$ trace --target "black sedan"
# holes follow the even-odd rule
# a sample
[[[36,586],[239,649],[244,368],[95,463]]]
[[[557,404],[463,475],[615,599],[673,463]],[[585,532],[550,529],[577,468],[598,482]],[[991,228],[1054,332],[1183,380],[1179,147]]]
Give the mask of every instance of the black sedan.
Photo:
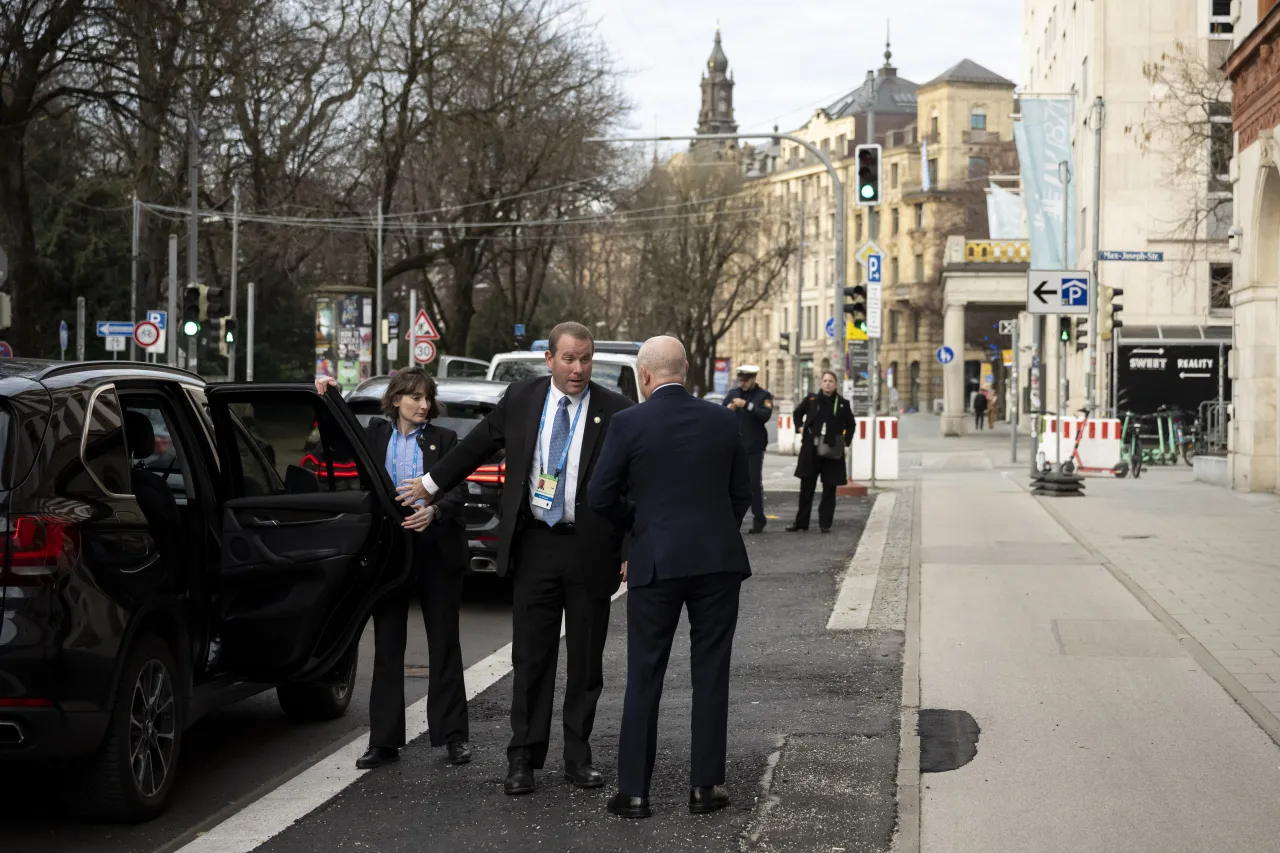
[[[476,575],[495,575],[497,568],[498,541],[497,536],[501,489],[505,479],[505,464],[501,453],[467,479],[468,499],[463,511],[471,553],[469,573]],[[446,379],[438,380],[437,400],[442,414],[433,421],[439,425],[454,430],[461,439],[494,408],[507,388],[507,383],[482,380]],[[390,380],[386,376],[369,379],[347,394],[346,401],[362,425],[367,425],[372,418],[381,416],[380,402]]]

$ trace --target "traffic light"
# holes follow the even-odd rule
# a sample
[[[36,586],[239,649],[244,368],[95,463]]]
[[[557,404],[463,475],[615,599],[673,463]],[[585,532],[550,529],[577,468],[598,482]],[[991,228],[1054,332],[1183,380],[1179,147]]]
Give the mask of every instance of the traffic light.
[[[844,295],[847,300],[844,305],[844,311],[852,316],[853,323],[860,331],[865,332],[867,324],[866,319],[867,307],[866,302],[867,294],[866,287],[862,285],[844,288]]]
[[[1071,340],[1071,332],[1073,320],[1069,317],[1059,317],[1059,337],[1061,342],[1065,343]]]
[[[1120,288],[1101,286],[1099,290],[1099,304],[1098,308],[1099,324],[1099,339],[1104,340],[1111,340],[1115,330],[1123,327],[1123,321],[1118,317],[1124,305],[1115,302],[1115,298],[1123,296],[1124,291]]]
[[[201,310],[203,299],[203,287],[199,285],[189,285],[184,291],[182,317],[183,315],[182,331],[187,337],[192,337],[198,334],[200,330]]]
[[[790,332],[779,332],[779,347],[785,352],[791,353],[790,345],[791,341],[791,336]]]
[[[205,288],[205,300],[201,312],[201,321],[206,320],[212,317],[221,317],[225,309],[224,300],[224,292],[222,286],[209,286]]]
[[[234,344],[236,340],[237,324],[236,318],[229,316],[223,318],[222,323],[223,341],[228,344]]]
[[[1077,322],[1075,331],[1076,333],[1076,348],[1077,352],[1082,352],[1088,349],[1088,329],[1087,320],[1082,319]]]
[[[866,206],[877,205],[881,202],[881,155],[882,149],[879,144],[864,144],[856,147],[855,154],[858,166],[856,199],[858,204]]]

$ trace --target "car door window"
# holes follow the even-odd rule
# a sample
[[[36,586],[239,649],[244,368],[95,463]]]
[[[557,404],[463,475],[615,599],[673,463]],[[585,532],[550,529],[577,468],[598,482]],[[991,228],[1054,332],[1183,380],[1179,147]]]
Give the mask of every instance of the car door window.
[[[189,458],[178,431],[173,412],[168,403],[159,398],[128,396],[123,401],[124,408],[145,417],[151,426],[154,437],[154,451],[149,457],[132,459],[134,466],[158,476],[165,481],[179,506],[187,504],[190,481],[190,467]]]
[[[232,402],[229,406],[233,426],[230,435],[239,470],[233,478],[232,493],[237,496],[296,494],[321,491],[372,490],[374,473],[361,470],[351,445],[318,398],[298,395],[269,401]]]
[[[634,372],[629,366],[624,366],[620,368],[617,381],[618,386],[617,391],[634,402],[639,402],[638,390]]]
[[[83,466],[83,475],[71,478],[68,491],[73,494],[84,494],[92,492],[85,477],[106,494],[120,496],[132,494],[129,462],[121,408],[113,386],[105,386],[94,391],[90,398],[80,442],[80,459]]]

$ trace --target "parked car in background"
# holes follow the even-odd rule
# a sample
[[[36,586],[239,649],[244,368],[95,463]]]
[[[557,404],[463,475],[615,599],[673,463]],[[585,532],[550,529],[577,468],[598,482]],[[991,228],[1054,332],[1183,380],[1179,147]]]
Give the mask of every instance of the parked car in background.
[[[643,342],[623,341],[594,341],[594,353],[606,353],[630,355],[638,355]],[[544,339],[533,342],[530,349],[539,352],[546,351],[549,347],[549,340]]]
[[[608,353],[597,351],[592,358],[592,380],[637,402],[641,401],[642,397],[638,381],[637,360],[635,355]],[[550,368],[546,362],[545,351],[516,351],[495,355],[491,361],[488,380],[509,383],[535,376],[550,375]]]
[[[484,360],[458,356],[443,355],[438,357],[434,363],[434,374],[438,379],[453,378],[459,378],[484,379],[487,375],[490,363]]]
[[[468,497],[463,512],[471,553],[469,573],[477,575],[493,575],[497,569],[497,535],[501,489],[505,479],[505,457],[501,452],[470,477],[467,483]],[[495,407],[506,389],[507,383],[480,380],[438,379],[437,384],[437,400],[442,413],[433,423],[455,431],[461,439]],[[366,381],[348,393],[345,399],[362,426],[375,417],[381,417],[380,402],[389,382],[389,377],[376,377]]]
[[[359,423],[335,395],[318,396],[310,385],[252,384],[207,385],[194,374],[141,362],[59,363],[4,359],[0,361],[0,516],[5,544],[0,553],[0,774],[15,778],[24,763],[61,764],[71,803],[86,815],[110,821],[143,821],[162,811],[179,773],[183,732],[211,710],[275,687],[281,708],[294,720],[335,719],[346,712],[355,678],[359,637],[375,600],[408,578],[412,546],[389,476],[362,446]],[[348,465],[343,489],[296,464],[307,453],[327,472]]]

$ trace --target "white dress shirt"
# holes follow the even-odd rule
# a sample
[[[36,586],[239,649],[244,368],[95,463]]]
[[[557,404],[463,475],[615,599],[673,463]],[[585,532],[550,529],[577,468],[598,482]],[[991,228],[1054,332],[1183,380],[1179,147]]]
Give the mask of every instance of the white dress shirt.
[[[546,402],[545,421],[542,425],[529,467],[528,493],[532,495],[540,475],[539,464],[540,457],[548,473],[552,473],[559,459],[549,459],[551,436],[560,399],[567,396],[570,400],[567,412],[571,429],[578,410],[583,404],[587,395],[585,391],[577,395],[566,395],[550,383],[549,398]],[[575,510],[579,465],[585,431],[587,413],[583,412],[573,433],[564,470],[561,475],[564,485],[564,512],[562,523],[575,523]],[[421,478],[428,494],[435,495],[439,488],[429,474]],[[531,506],[534,517],[541,522],[545,511],[535,506]]]

